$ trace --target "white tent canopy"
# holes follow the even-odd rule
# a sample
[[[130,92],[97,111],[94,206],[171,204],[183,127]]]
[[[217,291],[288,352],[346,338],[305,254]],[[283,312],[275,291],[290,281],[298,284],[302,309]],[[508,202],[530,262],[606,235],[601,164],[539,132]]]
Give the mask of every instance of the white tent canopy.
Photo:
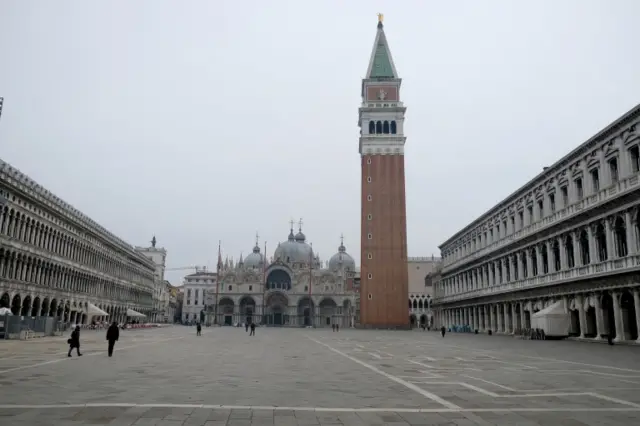
[[[547,336],[567,336],[568,334],[571,323],[571,316],[565,311],[564,302],[562,301],[557,301],[546,308],[532,315],[531,322],[531,327],[543,329]]]
[[[5,307],[1,307],[3,308],[0,308],[0,316],[11,315],[12,315],[12,313],[10,309]]]
[[[143,314],[138,312],[128,308],[126,313],[128,317],[145,317],[147,316]]]
[[[91,303],[88,303],[88,312],[86,312],[90,315],[99,316],[109,316],[109,314]]]

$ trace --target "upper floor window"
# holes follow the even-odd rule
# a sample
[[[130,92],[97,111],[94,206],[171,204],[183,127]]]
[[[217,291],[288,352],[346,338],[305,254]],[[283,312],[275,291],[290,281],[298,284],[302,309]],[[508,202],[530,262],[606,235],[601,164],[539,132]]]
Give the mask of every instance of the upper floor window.
[[[561,191],[562,201],[563,205],[562,206],[563,208],[568,206],[569,203],[568,198],[568,190],[567,186],[563,186],[560,190]]]
[[[544,205],[542,200],[539,200],[538,203],[538,211],[539,217],[541,220],[544,216]]]
[[[635,145],[629,149],[630,163],[632,173],[636,173],[640,171],[640,150],[638,145]]]
[[[583,197],[583,185],[582,178],[578,178],[575,180],[576,194],[577,200],[581,200]]]
[[[527,207],[528,213],[528,223],[529,225],[534,222],[533,221],[534,214],[533,207],[532,205],[531,205]]]
[[[612,184],[617,183],[619,178],[618,173],[618,163],[617,158],[612,158],[614,159],[609,160],[608,164],[609,166],[609,170],[611,181]]]
[[[549,204],[551,213],[555,212],[555,194],[549,194]]]
[[[590,172],[592,187],[592,189],[593,193],[598,192],[600,188],[599,181],[599,168],[595,168],[590,171]]]
[[[521,211],[518,213],[518,217],[520,229],[524,227],[524,213],[525,212]]]

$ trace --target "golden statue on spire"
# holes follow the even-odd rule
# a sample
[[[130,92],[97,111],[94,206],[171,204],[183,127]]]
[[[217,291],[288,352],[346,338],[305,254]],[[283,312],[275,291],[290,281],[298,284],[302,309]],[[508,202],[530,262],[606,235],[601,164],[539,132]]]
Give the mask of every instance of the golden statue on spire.
[[[384,14],[380,13],[377,14],[378,18],[378,22],[381,23],[383,22],[384,18]]]

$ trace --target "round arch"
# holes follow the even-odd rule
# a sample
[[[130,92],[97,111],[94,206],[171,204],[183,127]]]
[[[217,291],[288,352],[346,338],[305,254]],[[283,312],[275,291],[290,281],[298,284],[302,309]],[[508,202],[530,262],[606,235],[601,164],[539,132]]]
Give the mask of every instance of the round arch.
[[[280,269],[274,269],[267,275],[266,282],[266,290],[281,290],[288,291],[292,289],[291,277],[287,271]]]
[[[287,312],[289,301],[286,295],[279,291],[268,294],[265,304],[266,312],[265,321],[267,325],[280,326],[288,324],[289,320]]]

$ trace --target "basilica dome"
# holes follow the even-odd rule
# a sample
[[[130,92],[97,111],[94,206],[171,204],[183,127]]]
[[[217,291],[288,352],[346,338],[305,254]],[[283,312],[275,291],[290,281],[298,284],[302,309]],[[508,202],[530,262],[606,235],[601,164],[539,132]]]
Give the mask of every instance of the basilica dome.
[[[355,261],[347,252],[342,240],[338,249],[338,253],[334,254],[329,261],[329,270],[333,271],[342,270],[355,271],[356,266]]]
[[[276,249],[274,254],[274,258],[286,263],[301,263],[308,264],[313,258],[313,250],[311,246],[306,243],[306,237],[301,230],[295,236],[291,228],[287,241],[280,243]]]
[[[247,268],[259,268],[263,267],[263,256],[260,252],[260,249],[256,240],[256,244],[253,249],[251,254],[248,255],[244,261],[243,267]]]

